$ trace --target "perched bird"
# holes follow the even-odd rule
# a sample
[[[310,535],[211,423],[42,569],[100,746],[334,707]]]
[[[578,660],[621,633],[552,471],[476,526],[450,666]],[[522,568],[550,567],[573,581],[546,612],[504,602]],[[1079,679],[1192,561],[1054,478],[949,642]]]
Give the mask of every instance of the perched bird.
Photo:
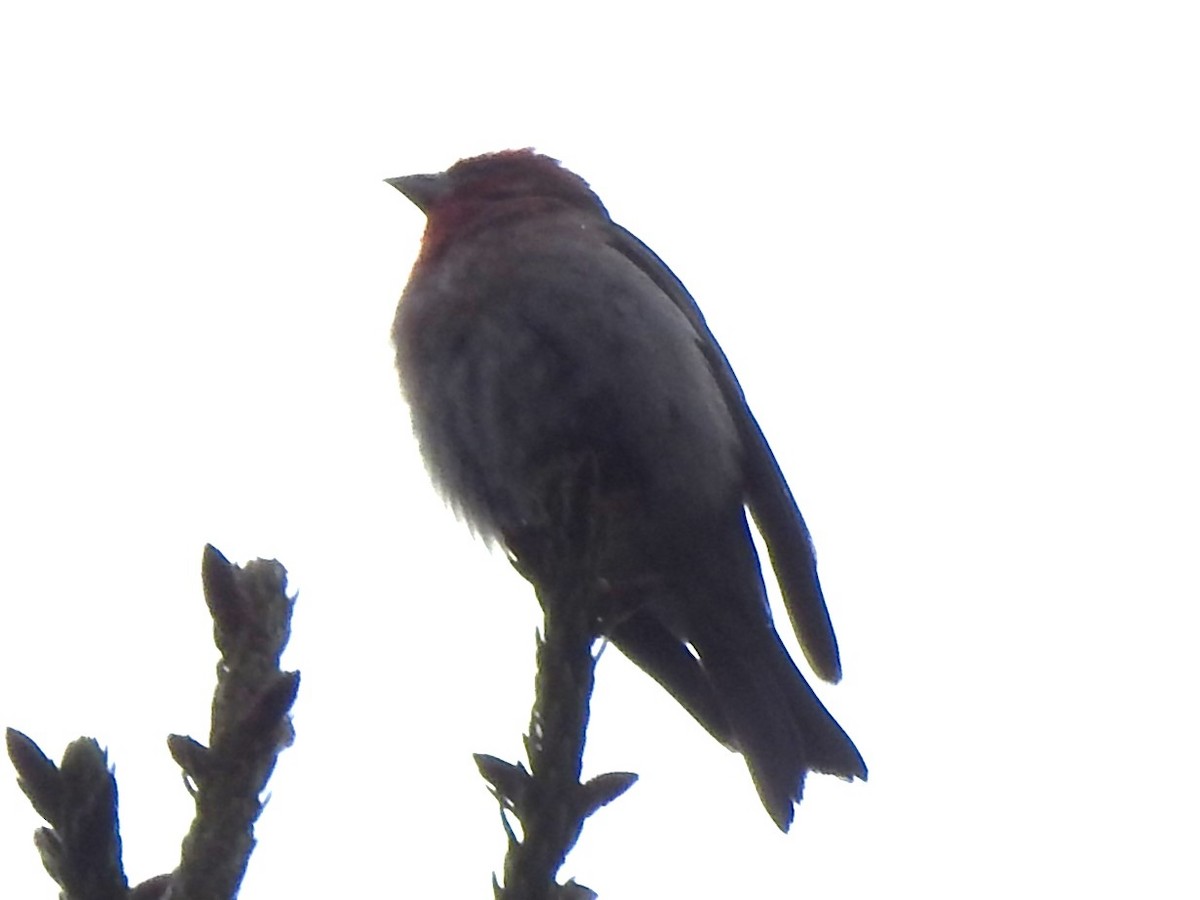
[[[400,380],[423,457],[434,482],[457,513],[483,538],[504,543],[531,526],[547,525],[546,483],[558,469],[584,458],[595,463],[597,504],[608,518],[603,577],[625,597],[620,612],[602,619],[604,633],[621,651],[659,682],[716,738],[744,755],[761,800],[778,827],[787,831],[809,770],[866,780],[866,765],[854,744],[814,694],[775,631],[746,515],[747,508],[763,535],[793,628],[813,672],[829,682],[841,678],[838,648],[818,579],[811,538],[786,481],[721,348],[684,285],[645,244],[614,222],[587,183],[552,159],[525,149],[463,159],[444,172],[388,179],[428,217],[422,245],[396,313],[393,332]]]

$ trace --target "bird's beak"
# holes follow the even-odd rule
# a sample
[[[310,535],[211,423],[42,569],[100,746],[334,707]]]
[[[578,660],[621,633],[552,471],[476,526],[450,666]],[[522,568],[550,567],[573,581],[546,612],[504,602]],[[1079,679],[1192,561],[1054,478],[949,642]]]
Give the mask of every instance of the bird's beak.
[[[416,174],[385,179],[386,183],[390,184],[402,193],[423,212],[428,213],[430,208],[448,189],[447,180],[444,173],[435,174]]]

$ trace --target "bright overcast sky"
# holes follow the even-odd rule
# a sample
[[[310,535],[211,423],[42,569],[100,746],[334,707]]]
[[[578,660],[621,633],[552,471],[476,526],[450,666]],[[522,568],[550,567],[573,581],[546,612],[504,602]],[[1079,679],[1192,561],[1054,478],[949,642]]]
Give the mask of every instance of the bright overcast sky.
[[[585,773],[633,769],[642,781],[591,820],[563,870],[612,900],[676,897],[1195,897],[1197,773],[1197,301],[1200,297],[1200,31],[1193,3],[739,3],[704,12],[691,5],[353,4],[12,4],[0,18],[0,420],[4,431],[0,480],[0,723],[25,730],[55,759],[76,735],[96,735],[117,767],[127,870],[134,881],[173,868],[192,807],[163,741],[170,731],[205,737],[215,655],[198,579],[202,544],[210,541],[232,558],[278,557],[300,595],[286,665],[302,670],[295,745],[281,756],[242,897],[486,897],[504,849],[498,813],[470,759],[473,751],[517,759],[530,703],[536,604],[526,584],[454,522],[425,482],[393,371],[388,328],[424,225],[420,213],[381,180],[490,150],[535,145],[587,177],[617,219],[652,245],[689,285],[725,348],[813,529],[846,674],[842,685],[817,688],[869,762],[868,784],[812,777],[790,836],[779,835],[760,806],[741,760],[718,746],[651,681],[611,651],[601,658]],[[0,897],[54,897],[29,838],[39,821],[0,760]]]

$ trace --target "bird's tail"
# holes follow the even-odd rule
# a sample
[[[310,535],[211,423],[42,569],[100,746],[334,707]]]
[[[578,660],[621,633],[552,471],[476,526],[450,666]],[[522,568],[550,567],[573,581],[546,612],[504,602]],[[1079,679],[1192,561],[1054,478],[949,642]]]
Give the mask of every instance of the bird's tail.
[[[702,640],[696,647],[730,728],[735,748],[743,754],[762,803],[780,829],[786,831],[792,822],[794,804],[801,800],[806,773],[811,770],[850,779],[867,779],[866,763],[850,738],[822,704],[792,660],[769,624],[759,635],[756,648],[728,641],[728,635],[711,643]]]
[[[686,637],[694,647],[726,725],[730,744],[743,754],[763,804],[777,825],[785,832],[793,819],[793,805],[801,799],[806,773],[813,770],[849,779],[867,779],[867,766],[853,742],[820,701],[791,658],[772,623],[759,566],[744,515],[721,524],[707,549],[720,548],[696,559],[687,592]]]

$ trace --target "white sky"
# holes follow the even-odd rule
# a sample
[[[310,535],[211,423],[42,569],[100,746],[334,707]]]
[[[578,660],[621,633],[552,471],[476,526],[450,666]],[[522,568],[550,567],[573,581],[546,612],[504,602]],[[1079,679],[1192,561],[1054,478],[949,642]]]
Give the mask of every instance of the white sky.
[[[532,144],[588,177],[615,216],[658,251],[691,288],[730,357],[813,528],[847,677],[822,694],[872,767],[867,785],[813,777],[790,836],[779,835],[759,805],[741,760],[718,747],[648,679],[611,652],[602,659],[585,771],[637,770],[641,783],[591,820],[564,871],[613,900],[690,896],[933,897],[1196,896],[1197,778],[1197,301],[1200,297],[1200,31],[1193,3],[1042,3],[739,4],[711,12],[651,3],[551,4],[203,4],[19,4],[0,17],[0,574],[0,723],[23,729],[55,757],[78,734],[98,736],[118,768],[127,870],[134,881],[172,868],[192,810],[163,740],[172,730],[204,737],[215,658],[198,580],[206,540],[236,559],[278,556],[300,596],[287,664],[303,672],[295,745],[282,756],[242,897],[485,896],[504,849],[497,811],[469,757],[476,750],[516,759],[531,697],[535,600],[504,560],[475,545],[426,486],[392,368],[388,328],[424,222],[382,178],[438,168],[477,152]],[[29,838],[39,821],[0,763],[0,897],[54,897]]]

